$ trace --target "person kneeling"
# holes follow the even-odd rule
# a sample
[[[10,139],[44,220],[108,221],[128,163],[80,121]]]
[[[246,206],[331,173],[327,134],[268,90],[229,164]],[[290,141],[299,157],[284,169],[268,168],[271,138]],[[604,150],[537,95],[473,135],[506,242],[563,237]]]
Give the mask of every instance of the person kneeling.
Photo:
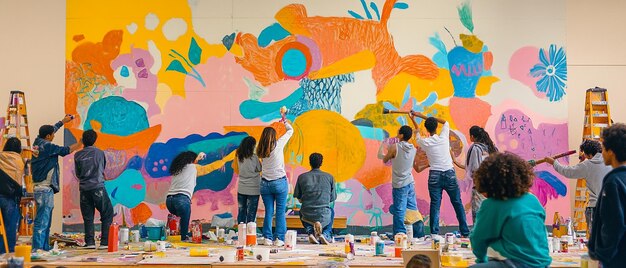
[[[545,211],[538,200],[529,190],[533,183],[534,174],[530,165],[518,156],[508,153],[496,153],[486,158],[474,174],[474,179],[477,191],[486,194],[487,198],[482,204],[477,213],[474,228],[470,236],[473,252],[477,258],[477,264],[471,267],[548,267],[552,261],[549,254],[545,221]]]
[[[337,194],[336,195],[335,181],[332,175],[320,170],[324,156],[318,153],[314,153],[310,155],[309,159],[312,170],[299,176],[294,190],[294,198],[297,198],[302,204],[300,212],[300,218],[305,229],[309,235],[309,243],[318,244],[318,239],[323,244],[328,244],[332,236],[333,213],[330,204],[336,200]]]

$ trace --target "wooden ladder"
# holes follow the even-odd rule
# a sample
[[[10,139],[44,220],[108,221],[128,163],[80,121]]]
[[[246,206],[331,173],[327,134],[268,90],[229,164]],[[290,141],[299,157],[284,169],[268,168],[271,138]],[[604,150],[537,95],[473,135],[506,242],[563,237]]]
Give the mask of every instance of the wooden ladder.
[[[33,228],[35,213],[36,213],[35,202],[33,194],[34,190],[34,185],[30,168],[30,163],[33,152],[31,148],[31,143],[25,95],[23,91],[11,91],[7,110],[6,125],[3,131],[2,140],[2,147],[8,138],[15,137],[21,140],[22,144],[22,156],[27,164],[24,173],[23,184],[26,190],[26,195],[21,199],[20,206],[22,217],[19,230],[19,234],[29,236],[33,234]]]
[[[583,130],[583,140],[599,140],[603,129],[611,125],[611,119],[608,101],[608,95],[607,90],[603,88],[595,87],[586,90],[585,110],[585,114]],[[586,185],[586,181],[583,179],[578,179],[576,183],[574,212],[573,223],[577,231],[585,231],[588,229],[586,224],[584,212],[587,206],[589,199],[589,194]]]

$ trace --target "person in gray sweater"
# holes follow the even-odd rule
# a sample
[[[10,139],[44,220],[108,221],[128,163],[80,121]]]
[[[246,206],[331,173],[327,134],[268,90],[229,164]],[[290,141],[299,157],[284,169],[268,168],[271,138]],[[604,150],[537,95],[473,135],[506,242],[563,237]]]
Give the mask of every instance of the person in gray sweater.
[[[233,162],[233,168],[235,173],[238,174],[239,180],[237,193],[238,205],[238,210],[237,221],[240,223],[256,222],[256,216],[260,194],[261,168],[262,168],[259,159],[254,152],[256,144],[256,138],[249,136],[244,138],[236,151],[236,158]]]
[[[591,140],[584,140],[580,146],[580,158],[581,162],[573,166],[564,166],[554,159],[549,157],[545,158],[546,163],[552,165],[557,172],[567,178],[572,179],[585,179],[587,188],[589,192],[589,201],[585,211],[586,222],[589,233],[591,233],[591,228],[593,221],[593,211],[596,206],[598,195],[601,191],[603,179],[612,169],[612,167],[605,164],[602,154],[602,147],[599,141]]]
[[[79,180],[80,202],[80,207],[84,223],[86,248],[95,249],[94,228],[94,213],[97,209],[101,217],[101,223],[102,237],[100,247],[105,249],[108,243],[109,227],[111,225],[114,214],[112,205],[104,185],[104,172],[106,165],[106,159],[103,151],[94,146],[97,139],[97,133],[92,130],[86,130],[82,136],[82,141],[85,147],[74,155],[75,169],[76,176]]]

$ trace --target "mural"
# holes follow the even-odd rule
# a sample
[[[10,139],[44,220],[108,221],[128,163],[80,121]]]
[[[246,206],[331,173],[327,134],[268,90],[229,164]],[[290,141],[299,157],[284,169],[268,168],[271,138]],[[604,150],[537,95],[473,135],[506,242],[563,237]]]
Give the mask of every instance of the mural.
[[[496,10],[486,4],[448,0],[426,5],[411,1],[377,0],[269,2],[188,0],[126,1],[69,0],[67,4],[65,112],[79,118],[66,125],[65,138],[67,143],[77,140],[84,130],[92,129],[100,134],[96,146],[106,151],[106,188],[118,213],[116,220],[121,221],[121,213],[133,225],[152,217],[164,219],[167,213],[164,202],[170,182],[169,165],[177,154],[186,150],[208,153],[201,165],[221,160],[227,163],[207,175],[199,177],[192,202],[192,219],[210,219],[215,215],[236,215],[236,177],[231,166],[234,151],[242,139],[249,135],[259,138],[262,128],[271,124],[283,133],[285,128],[276,123],[281,105],[290,108],[287,116],[293,123],[296,132],[284,151],[289,180],[292,188],[298,175],[308,170],[308,155],[315,151],[325,155],[323,169],[334,176],[338,184],[338,199],[335,205],[336,214],[348,217],[349,226],[368,226],[374,228],[391,225],[391,169],[376,157],[380,145],[394,143],[397,129],[409,119],[401,114],[382,114],[383,108],[395,110],[414,110],[446,119],[452,124],[454,156],[463,162],[469,142],[468,130],[473,125],[484,126],[501,150],[513,152],[527,159],[534,159],[568,150],[566,93],[567,71],[564,44],[564,20],[532,14],[542,28],[541,34],[526,20],[490,16],[490,12],[505,12],[500,5]],[[532,191],[546,208],[548,215],[556,211],[567,217],[569,213],[569,183],[550,168],[538,166]],[[82,224],[78,199],[80,195],[71,155],[63,160],[63,220],[65,225]],[[415,173],[418,208],[428,215],[427,171]],[[515,5],[525,5],[510,0],[510,12],[564,12],[565,2],[557,1],[539,9],[517,9]],[[463,202],[469,207],[472,183],[458,170]],[[443,200],[441,225],[457,225],[450,203]],[[499,23],[510,28],[505,32],[492,26]],[[288,206],[297,205],[291,197]]]

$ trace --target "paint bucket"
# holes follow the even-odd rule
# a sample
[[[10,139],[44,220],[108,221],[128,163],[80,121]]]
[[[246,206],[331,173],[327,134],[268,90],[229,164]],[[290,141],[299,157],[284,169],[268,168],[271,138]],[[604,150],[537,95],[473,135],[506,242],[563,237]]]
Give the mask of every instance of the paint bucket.
[[[403,248],[401,247],[395,247],[394,256],[394,257],[398,258],[402,257],[402,252]]]
[[[446,233],[445,238],[446,243],[449,244],[454,244],[455,237],[453,233]]]
[[[285,249],[288,250],[294,250],[295,247],[297,242],[297,232],[293,230],[288,230],[285,235]]]
[[[124,244],[129,242],[129,234],[130,232],[129,228],[123,227],[119,229],[119,239],[120,243]]]
[[[239,223],[237,232],[238,240],[238,245],[241,246],[245,246],[246,244],[246,238],[247,240],[246,234],[247,228],[245,223],[241,222],[242,223]]]
[[[553,237],[552,244],[553,242],[553,248],[554,252],[559,252],[560,250],[560,239],[556,237]]]
[[[232,263],[235,262],[236,258],[236,250],[225,250],[220,253],[220,257],[219,258],[220,262],[228,263]]]
[[[375,247],[375,254],[378,255],[383,255],[384,253],[384,247],[385,245],[383,241],[377,241]]]
[[[253,250],[254,259],[255,259],[259,261],[269,261],[270,257],[270,248],[256,247]]]
[[[140,230],[132,230],[130,233],[130,241],[134,243],[138,243],[140,239]]]
[[[199,220],[195,220],[193,221],[192,222],[191,228],[192,234],[192,242],[195,243],[202,243],[202,224]]]
[[[168,214],[167,226],[169,229],[169,234],[166,235],[180,235],[179,231],[179,227],[180,223],[179,222],[180,218],[172,214]]]
[[[413,225],[411,224],[405,224],[406,234],[409,242],[411,242],[413,238],[413,234],[414,230],[413,229]]]
[[[161,227],[145,227],[147,231],[147,239],[155,241],[160,240],[163,234],[163,228]]]

